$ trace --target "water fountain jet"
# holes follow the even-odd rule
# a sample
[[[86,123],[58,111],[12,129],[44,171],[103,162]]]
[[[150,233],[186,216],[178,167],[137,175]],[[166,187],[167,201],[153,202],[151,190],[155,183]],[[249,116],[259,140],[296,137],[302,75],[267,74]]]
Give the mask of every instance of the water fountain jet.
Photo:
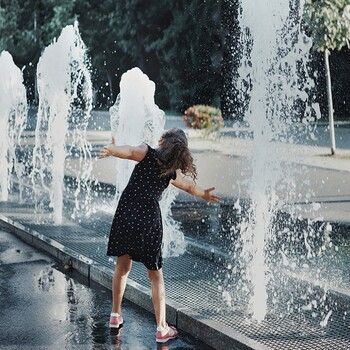
[[[81,155],[78,160],[80,166],[76,167],[77,189],[74,195],[77,211],[80,206],[78,198],[82,183],[88,180],[92,168],[90,150],[90,146],[86,140],[86,130],[92,107],[92,86],[85,46],[80,36],[77,22],[74,26],[70,25],[63,29],[59,38],[46,48],[39,60],[37,70],[37,82],[39,97],[39,103],[33,155],[33,166],[32,179],[36,200],[36,207],[40,206],[43,194],[49,194],[50,200],[49,206],[53,209],[54,223],[62,224],[63,198],[63,185],[65,168],[68,154],[66,144],[70,144],[70,149],[76,153]],[[89,189],[88,185],[83,188]]]
[[[154,148],[158,148],[158,142],[164,131],[165,119],[165,115],[163,111],[158,108],[154,101],[155,85],[139,68],[133,68],[122,75],[120,86],[120,93],[117,98],[115,105],[110,108],[111,122],[111,132],[118,144],[125,144],[138,145],[144,142]],[[162,211],[164,234],[163,239],[163,255],[166,256],[182,254],[185,248],[184,234],[180,231],[179,226],[171,217],[170,208],[178,192],[175,187],[169,186],[164,193],[160,202],[160,206]],[[121,159],[116,159],[116,206],[122,191],[126,185],[134,166],[133,162]]]
[[[275,232],[274,222],[276,215],[294,194],[290,191],[282,198],[277,195],[277,189],[290,181],[286,171],[282,171],[277,142],[293,141],[292,127],[295,122],[302,119],[307,122],[317,117],[317,108],[310,102],[308,93],[315,85],[309,77],[307,65],[311,41],[302,31],[301,22],[304,1],[293,5],[289,0],[281,1],[272,0],[257,3],[247,0],[243,0],[240,22],[242,33],[243,60],[239,72],[242,95],[243,99],[249,98],[248,110],[244,111],[245,117],[253,132],[253,149],[251,160],[253,171],[249,193],[252,202],[242,231],[242,255],[245,267],[246,283],[250,285],[251,294],[250,303],[252,317],[260,323],[267,313],[267,292],[268,278],[267,278],[269,255],[267,250],[269,243]],[[301,111],[297,108],[297,102],[301,102],[305,107],[302,118],[298,115]]]
[[[8,201],[9,190],[12,188],[13,180],[12,170],[17,177],[20,195],[20,201],[22,200],[24,164],[18,160],[16,153],[16,148],[20,147],[22,134],[26,125],[28,108],[27,105],[26,91],[23,82],[23,75],[21,70],[16,66],[10,53],[4,50],[0,55],[0,74],[1,78],[0,85],[0,109],[1,113],[0,118],[0,166],[1,170],[0,179],[0,201]]]

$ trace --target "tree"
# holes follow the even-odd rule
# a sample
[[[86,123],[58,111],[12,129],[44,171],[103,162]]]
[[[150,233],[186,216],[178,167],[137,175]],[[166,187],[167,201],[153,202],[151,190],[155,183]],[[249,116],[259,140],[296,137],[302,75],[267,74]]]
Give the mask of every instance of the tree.
[[[110,22],[114,15],[115,1],[111,0],[100,1],[92,0],[76,0],[75,12],[79,22],[79,27],[82,38],[88,49],[88,53],[91,58],[92,79],[94,83],[95,101],[95,107],[109,106],[113,104],[116,92],[115,79],[123,59],[124,55],[119,52],[115,34],[116,28],[111,26]]]
[[[239,0],[223,0],[222,3],[221,18],[223,31],[224,51],[223,49],[222,74],[221,105],[221,110],[225,119],[232,119],[237,116],[236,110],[242,110],[243,108],[238,98],[238,93],[236,85],[236,82],[238,78],[238,71],[242,55],[242,51],[240,45],[239,9]]]
[[[147,74],[157,84],[157,93],[156,97],[161,107],[182,110],[193,104],[200,103],[213,103],[218,104],[219,91],[221,84],[221,34],[220,7],[221,1],[209,0],[205,2],[197,0],[188,1],[184,0],[160,0],[156,2],[147,2],[140,0],[120,0],[115,3],[115,8],[110,22],[116,42],[117,48],[129,57],[129,62],[133,62]]]
[[[28,62],[27,60],[33,59],[37,54],[39,46],[35,36],[35,24],[34,17],[31,21],[28,9],[29,1],[13,0],[15,1],[0,1],[0,51],[5,50],[9,51],[15,60],[16,64],[22,66]]]
[[[165,89],[160,72],[163,63],[159,60],[154,44],[162,35],[163,32],[169,24],[171,20],[171,13],[170,11],[172,2],[168,0],[162,0],[146,2],[142,0],[120,0],[115,3],[114,13],[109,25],[114,29],[114,39],[116,42],[117,48],[127,59],[122,63],[123,67],[122,73],[131,65],[138,67],[157,84],[156,95],[162,107],[167,107],[168,103],[166,102]]]
[[[92,63],[92,71],[97,107],[108,107],[113,103],[119,90],[119,83],[122,73],[135,66],[141,68],[156,84],[156,102],[162,108],[171,108],[183,110],[194,103],[219,105],[221,82],[221,66],[223,46],[223,36],[221,20],[221,5],[223,0],[162,0],[154,1],[132,0],[14,0],[0,0],[0,49],[10,51],[17,65],[24,68],[24,74],[27,86],[34,86],[35,69],[42,50],[59,35],[63,27],[78,19],[82,38],[88,48]]]
[[[153,44],[162,65],[160,73],[168,92],[170,107],[182,110],[194,104],[211,104],[218,105],[219,92],[221,83],[222,40],[220,12],[221,1],[209,0],[205,2],[198,0],[187,1],[181,0],[169,3],[171,10],[171,20],[160,39]]]
[[[340,50],[345,46],[349,47],[350,33],[350,0],[307,0],[305,6],[305,20],[310,29],[313,39],[315,49],[324,53],[327,86],[328,102],[328,108],[331,139],[331,151],[332,155],[335,154],[336,149],[334,128],[333,105],[330,70],[329,65],[329,56],[331,50]]]
[[[75,0],[15,0],[11,1],[5,0],[0,0],[0,52],[6,50],[10,52],[14,59],[14,62],[21,68],[25,68],[24,73],[25,85],[35,87],[35,68],[40,56],[42,50],[51,43],[53,39],[59,35],[63,27],[74,22],[75,17],[73,11],[74,4]],[[35,88],[32,89],[28,88],[28,99],[33,101],[35,93]]]

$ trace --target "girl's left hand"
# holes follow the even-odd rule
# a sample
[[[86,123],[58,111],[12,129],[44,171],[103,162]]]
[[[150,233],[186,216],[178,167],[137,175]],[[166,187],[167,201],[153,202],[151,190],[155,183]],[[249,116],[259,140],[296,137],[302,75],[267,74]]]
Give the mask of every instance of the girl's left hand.
[[[105,146],[100,150],[100,154],[98,158],[99,159],[100,159],[107,157],[112,156],[114,155],[115,147],[116,149],[115,140],[113,136],[112,138],[112,142],[109,144]]]
[[[204,191],[203,199],[204,199],[211,202],[218,202],[220,201],[220,197],[212,193],[210,193],[216,189],[213,186],[212,188],[206,189]]]

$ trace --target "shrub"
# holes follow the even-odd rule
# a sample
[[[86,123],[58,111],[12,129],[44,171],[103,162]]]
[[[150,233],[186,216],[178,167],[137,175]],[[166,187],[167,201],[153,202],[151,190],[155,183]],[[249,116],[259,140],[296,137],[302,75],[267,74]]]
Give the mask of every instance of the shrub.
[[[203,129],[209,131],[217,131],[224,126],[221,110],[217,108],[205,105],[195,105],[190,107],[184,112],[183,119],[187,126],[191,128],[198,129]]]

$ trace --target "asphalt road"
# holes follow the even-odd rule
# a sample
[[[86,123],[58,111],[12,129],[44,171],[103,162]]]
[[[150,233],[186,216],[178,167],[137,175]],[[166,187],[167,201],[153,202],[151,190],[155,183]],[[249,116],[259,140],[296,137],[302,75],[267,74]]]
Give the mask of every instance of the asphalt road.
[[[304,128],[296,128],[294,136],[294,141],[299,144],[309,145],[321,147],[330,147],[330,137],[329,126],[326,120],[322,122],[318,122],[316,126],[310,126],[310,131],[306,132]],[[350,122],[339,122],[335,121],[335,133],[336,147],[340,149],[350,149]],[[95,109],[90,116],[88,127],[89,130],[110,130],[110,116],[107,110],[100,111]],[[172,127],[176,127],[187,128],[180,115],[175,115],[167,113],[166,118],[165,128],[168,129]],[[30,131],[34,131],[36,126],[36,109],[31,108],[28,115],[26,130]],[[249,128],[246,130],[242,127],[234,127],[235,130],[240,130],[236,136],[241,137],[245,137],[250,134]],[[226,122],[228,128],[232,126],[230,122]],[[300,132],[300,129],[304,129],[304,132]]]
[[[0,230],[0,303],[1,307],[0,322],[0,349],[96,349],[145,350],[156,349],[169,350],[191,349],[210,350],[211,348],[184,333],[180,333],[180,338],[158,346],[155,341],[155,333],[156,329],[153,315],[131,303],[125,300],[123,304],[125,324],[119,334],[111,334],[108,325],[111,302],[111,292],[98,284],[90,282],[84,277],[78,273],[65,271],[60,263],[19,240],[11,234]]]

